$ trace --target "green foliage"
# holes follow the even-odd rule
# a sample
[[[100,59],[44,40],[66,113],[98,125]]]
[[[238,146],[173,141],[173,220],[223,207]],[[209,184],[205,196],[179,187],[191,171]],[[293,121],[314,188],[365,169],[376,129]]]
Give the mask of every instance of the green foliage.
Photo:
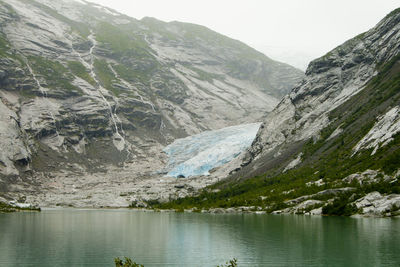
[[[8,56],[7,52],[9,49],[9,43],[5,37],[4,37],[2,33],[0,36],[0,56],[2,57],[6,57]]]
[[[6,213],[20,211],[41,211],[41,209],[36,207],[32,207],[24,208],[16,207],[0,201],[0,213],[2,212]]]
[[[118,64],[120,65],[114,65],[113,67],[120,77],[125,80],[129,82],[134,83],[139,81],[143,84],[149,84],[149,82],[151,78],[153,72],[148,70],[134,69],[128,67],[124,65]]]
[[[261,53],[255,50],[243,43],[237,40],[234,40],[230,38],[211,30],[204,26],[189,23],[175,22],[170,23],[176,25],[184,31],[184,36],[186,40],[191,40],[194,42],[198,42],[200,38],[200,40],[204,40],[208,43],[215,46],[215,48],[221,47],[221,49],[230,49],[238,52],[237,56],[241,59],[252,60],[258,60],[262,59],[266,61],[272,61]]]
[[[358,211],[355,205],[350,203],[349,196],[348,194],[343,194],[343,195],[338,198],[337,198],[331,203],[327,205],[322,208],[322,214],[326,215],[343,216],[349,216],[357,212]]]
[[[150,34],[158,33],[166,39],[169,40],[178,40],[178,38],[179,38],[177,34],[173,32],[168,30],[166,26],[167,24],[164,22],[150,17],[146,17],[141,20],[142,24],[143,22],[148,28],[147,33]]]
[[[16,208],[9,205],[5,203],[1,202],[0,203],[0,212],[12,212],[16,211]]]
[[[227,263],[226,261],[226,265],[219,265],[216,267],[236,267],[238,266],[237,261],[236,257],[235,259],[234,257],[233,259],[228,261]]]
[[[394,182],[392,181],[380,181],[376,183],[372,183],[360,186],[358,188],[357,192],[362,195],[363,195],[376,191],[382,194],[400,194],[400,181],[398,180]]]
[[[72,73],[78,77],[79,77],[85,80],[92,85],[95,86],[96,84],[95,80],[91,77],[88,71],[83,64],[77,61],[69,61],[68,64],[68,66]]]
[[[111,69],[110,69],[106,60],[102,59],[101,60],[97,59],[96,59],[94,63],[95,71],[98,78],[103,86],[104,87],[112,92],[117,96],[122,92],[117,88],[113,86],[113,84],[116,80],[116,78],[114,74]]]
[[[68,69],[58,62],[53,61],[37,56],[29,56],[28,60],[35,74],[35,75],[44,77],[46,81],[48,89],[57,89],[64,90],[75,93],[81,95],[82,93],[81,89],[71,84],[74,78],[74,76],[70,73]]]
[[[150,206],[150,207],[160,205],[161,203],[157,200],[150,200],[146,201],[146,204]]]
[[[394,10],[388,14],[385,18],[386,19],[390,17],[394,16],[400,13],[400,8],[398,8]]]
[[[115,267],[144,267],[144,265],[138,264],[135,262],[134,262],[129,258],[125,257],[125,260],[122,260],[118,257],[114,259],[115,265]]]
[[[23,62],[20,57],[17,53],[18,52],[10,47],[12,47],[5,34],[1,32],[0,33],[0,57],[5,57],[15,59],[22,63]]]
[[[134,57],[138,59],[143,58],[152,57],[147,50],[151,50],[150,48],[144,40],[136,35],[131,34],[131,32],[127,30],[126,31],[109,23],[105,22],[100,22],[97,28],[96,35],[96,40],[104,44],[107,44],[112,51],[119,57],[124,55],[125,56],[129,55]]]

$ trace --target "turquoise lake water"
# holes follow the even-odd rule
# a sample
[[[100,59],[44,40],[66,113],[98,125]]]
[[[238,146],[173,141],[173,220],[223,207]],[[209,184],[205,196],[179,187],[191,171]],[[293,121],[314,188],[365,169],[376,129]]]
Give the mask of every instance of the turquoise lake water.
[[[400,219],[323,217],[296,215],[215,214],[165,213],[124,210],[46,210],[39,213],[20,213],[0,214],[0,266],[113,266],[113,257],[129,256],[146,267],[151,266],[216,266],[236,257],[240,266],[400,266]]]

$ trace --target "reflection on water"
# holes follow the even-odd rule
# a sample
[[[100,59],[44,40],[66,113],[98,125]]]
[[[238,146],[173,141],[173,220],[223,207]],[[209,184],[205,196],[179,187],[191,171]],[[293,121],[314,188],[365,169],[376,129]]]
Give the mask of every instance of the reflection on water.
[[[400,262],[400,219],[361,219],[333,217],[292,216],[282,215],[226,215],[142,212],[125,210],[50,210],[39,213],[24,213],[0,214],[0,266],[113,266],[113,258],[119,256],[128,256],[147,266],[216,266],[236,256],[240,266],[399,266]]]

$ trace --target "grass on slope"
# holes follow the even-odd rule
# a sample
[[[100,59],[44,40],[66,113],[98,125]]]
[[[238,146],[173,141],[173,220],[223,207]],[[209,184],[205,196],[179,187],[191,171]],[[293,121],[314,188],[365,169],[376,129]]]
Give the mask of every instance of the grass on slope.
[[[96,84],[95,80],[91,77],[89,73],[83,64],[78,61],[69,61],[68,64],[68,66],[72,73],[78,77],[79,77],[86,81],[90,84],[94,86],[96,85]]]
[[[138,37],[138,35],[134,35],[130,32],[126,31],[107,22],[100,22],[97,28],[96,35],[96,39],[100,42],[109,46],[109,48],[119,56],[131,56],[138,59],[143,58],[152,57],[147,50],[151,50],[147,44],[142,37]]]
[[[36,76],[40,76],[44,78],[47,84],[45,87],[52,89],[58,89],[76,94],[81,95],[82,93],[81,89],[71,84],[74,78],[68,69],[58,62],[53,61],[37,56],[29,56],[28,60]]]

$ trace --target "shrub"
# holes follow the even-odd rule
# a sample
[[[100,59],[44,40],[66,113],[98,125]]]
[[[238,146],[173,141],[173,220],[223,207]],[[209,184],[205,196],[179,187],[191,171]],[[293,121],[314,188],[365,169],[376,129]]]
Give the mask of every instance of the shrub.
[[[233,259],[227,262],[226,261],[226,265],[219,265],[216,267],[236,267],[238,266],[237,261],[236,257],[235,259],[234,257]]]
[[[326,215],[343,216],[349,216],[357,212],[357,207],[353,204],[349,203],[349,199],[347,195],[336,199],[330,204],[327,205],[322,208],[322,214]]]
[[[144,265],[138,264],[135,262],[134,262],[129,258],[125,257],[125,261],[117,257],[117,258],[114,259],[115,265],[115,267],[144,267]]]

